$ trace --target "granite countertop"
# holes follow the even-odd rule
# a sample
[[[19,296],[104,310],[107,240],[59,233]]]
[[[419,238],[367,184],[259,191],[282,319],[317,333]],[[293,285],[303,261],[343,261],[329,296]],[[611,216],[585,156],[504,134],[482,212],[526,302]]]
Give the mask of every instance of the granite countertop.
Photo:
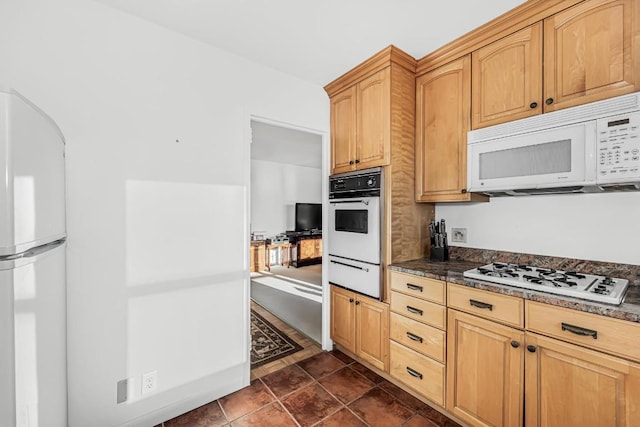
[[[504,252],[486,251],[479,257],[468,251],[472,248],[460,248],[463,252],[451,254],[451,260],[442,262],[431,261],[426,258],[390,264],[389,270],[397,271],[440,280],[475,288],[567,308],[601,315],[618,319],[640,323],[640,266],[627,265],[564,259],[548,257],[535,257],[537,262],[522,262],[523,253],[518,259],[513,259],[512,254],[506,257]],[[525,263],[542,267],[568,270],[567,266],[575,267],[579,266],[583,267],[571,269],[588,273],[605,275],[629,280],[630,284],[622,304],[618,305],[599,303],[576,298],[568,297],[472,279],[464,278],[463,272],[489,263],[494,261]],[[473,260],[459,259],[466,253]],[[488,257],[486,252],[493,252]]]

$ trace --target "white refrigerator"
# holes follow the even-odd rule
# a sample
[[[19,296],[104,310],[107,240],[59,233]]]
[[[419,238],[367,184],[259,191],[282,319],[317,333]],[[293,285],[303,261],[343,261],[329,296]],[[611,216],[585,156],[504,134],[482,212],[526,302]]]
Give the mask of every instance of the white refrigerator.
[[[58,127],[47,115],[15,91],[0,87],[0,426],[67,426],[66,348],[65,193],[64,139]]]

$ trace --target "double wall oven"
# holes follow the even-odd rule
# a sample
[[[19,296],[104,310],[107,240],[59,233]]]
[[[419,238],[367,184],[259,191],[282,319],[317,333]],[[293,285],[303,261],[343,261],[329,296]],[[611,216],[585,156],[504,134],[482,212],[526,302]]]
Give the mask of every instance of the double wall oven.
[[[334,175],[330,176],[328,241],[329,247],[329,282],[378,299],[381,297],[382,270],[381,265],[381,248],[383,173],[381,167],[365,170]]]

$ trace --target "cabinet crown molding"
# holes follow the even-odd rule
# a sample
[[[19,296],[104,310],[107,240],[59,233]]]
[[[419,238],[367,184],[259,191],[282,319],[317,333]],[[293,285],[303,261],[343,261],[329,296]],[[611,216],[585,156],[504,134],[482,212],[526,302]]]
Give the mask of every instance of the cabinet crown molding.
[[[395,64],[415,74],[417,60],[410,55],[393,45],[392,44],[380,51],[373,56],[323,87],[330,97],[362,80],[372,74],[379,71],[388,66]]]

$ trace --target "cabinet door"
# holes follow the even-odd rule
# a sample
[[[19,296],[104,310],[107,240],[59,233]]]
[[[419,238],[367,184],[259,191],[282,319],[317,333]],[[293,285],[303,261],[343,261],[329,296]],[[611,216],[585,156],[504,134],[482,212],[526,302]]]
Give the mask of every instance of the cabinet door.
[[[356,354],[364,360],[381,370],[387,371],[389,354],[389,310],[388,305],[366,297],[358,296],[356,303]]]
[[[300,261],[315,258],[316,250],[316,239],[303,239],[299,241],[300,252],[298,260]]]
[[[355,293],[331,285],[331,339],[336,343],[343,346],[344,348],[352,353],[356,353],[355,314]]]
[[[357,86],[357,133],[356,156],[357,168],[361,169],[389,164],[390,158],[390,99],[391,95],[390,72],[390,66],[361,81]]]
[[[419,77],[416,82],[417,91],[416,95],[416,201],[444,201],[469,200],[466,191],[466,135],[469,130],[470,100],[470,59],[469,55]]]
[[[542,113],[542,22],[533,25],[479,49],[472,54],[472,125],[474,129],[522,118]]]
[[[447,410],[461,419],[475,426],[522,426],[523,413],[524,332],[454,310],[449,310],[448,318],[447,393]]]
[[[315,246],[314,255],[317,259],[318,258],[322,257],[322,250],[323,248],[322,243],[322,239],[320,238],[316,239],[315,240]]]
[[[526,423],[527,427],[543,426],[548,427],[612,426],[619,427],[640,426],[640,411],[637,406],[640,393],[640,365],[553,339],[527,333],[526,340]]]
[[[356,154],[355,150],[356,142],[356,85],[343,91],[331,98],[330,103],[331,129],[331,167],[332,173],[337,173],[354,170]]]
[[[552,16],[544,21],[544,88],[545,111],[552,111],[628,93],[640,90],[640,3],[635,0],[592,0],[578,5]]]

